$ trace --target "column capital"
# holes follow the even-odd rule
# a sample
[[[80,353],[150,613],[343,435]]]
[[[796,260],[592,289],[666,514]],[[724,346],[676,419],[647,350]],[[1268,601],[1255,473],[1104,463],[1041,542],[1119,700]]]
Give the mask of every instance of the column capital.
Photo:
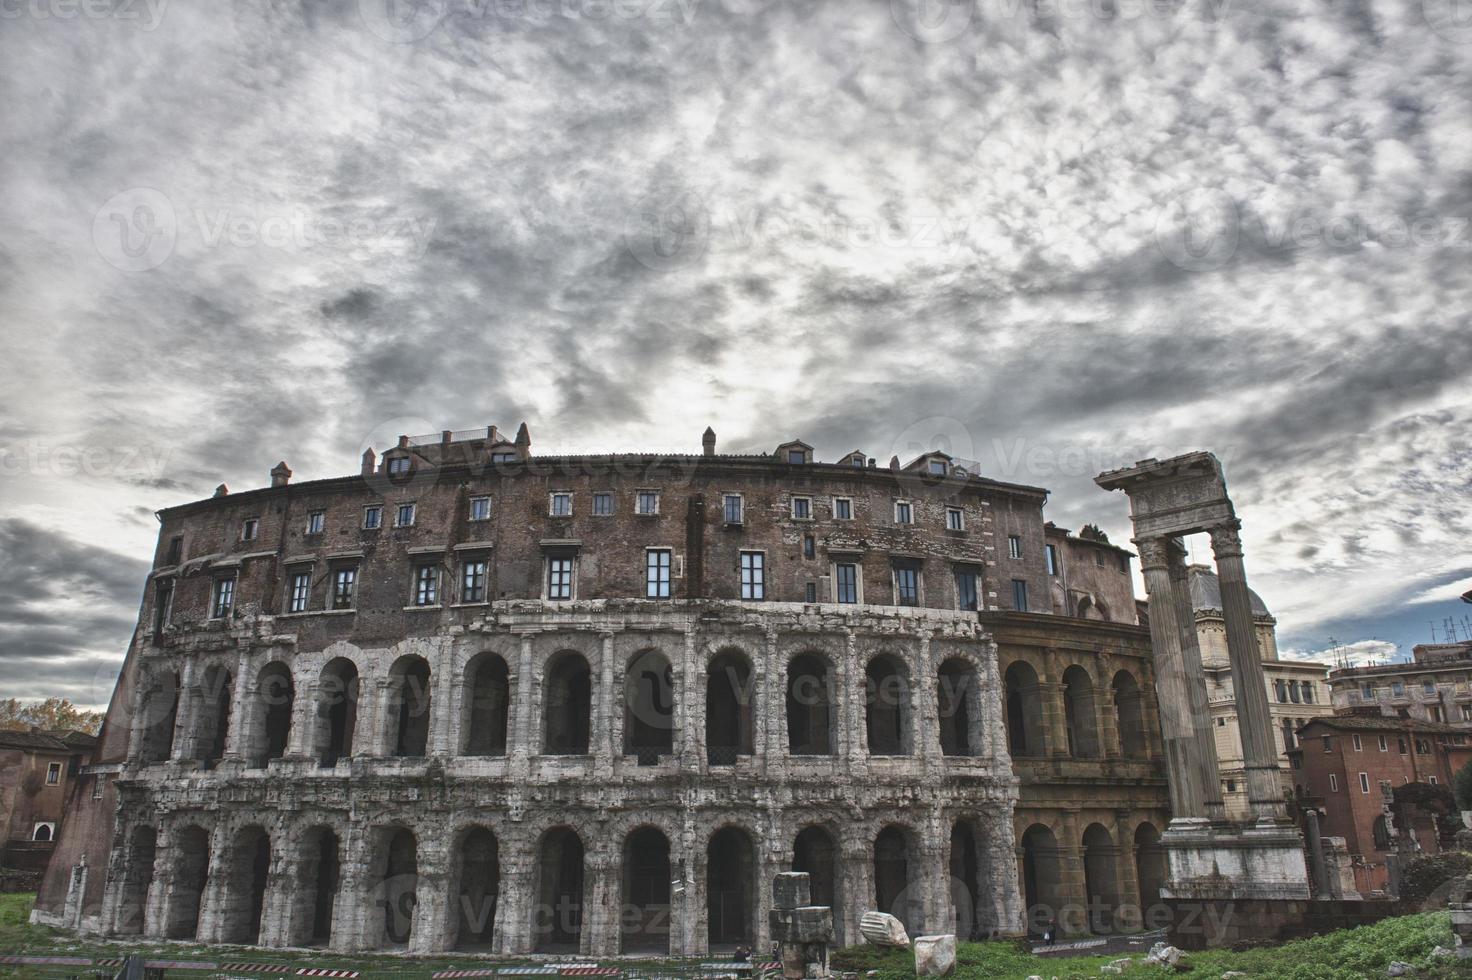
[[[1240,534],[1241,522],[1235,519],[1211,528],[1210,535],[1214,554],[1218,560],[1231,557],[1242,557],[1243,552]]]
[[[1142,570],[1169,568],[1171,561],[1170,537],[1163,535],[1136,538],[1132,541],[1138,549]]]

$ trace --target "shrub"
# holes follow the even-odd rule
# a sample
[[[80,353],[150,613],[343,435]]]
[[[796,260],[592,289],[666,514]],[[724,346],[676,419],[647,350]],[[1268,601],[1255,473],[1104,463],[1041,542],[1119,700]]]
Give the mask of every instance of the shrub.
[[[1472,872],[1472,853],[1450,852],[1437,855],[1425,856],[1410,861],[1406,866],[1401,879],[1400,900],[1409,903],[1420,903],[1431,897],[1449,881]]]
[[[1454,794],[1461,810],[1472,810],[1472,760],[1465,765],[1453,777]]]

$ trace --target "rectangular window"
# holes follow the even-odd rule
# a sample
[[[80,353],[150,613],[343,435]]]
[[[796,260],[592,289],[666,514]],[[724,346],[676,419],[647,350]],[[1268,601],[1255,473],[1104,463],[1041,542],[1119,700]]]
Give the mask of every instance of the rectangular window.
[[[806,464],[806,450],[788,450],[788,463],[796,465]]]
[[[1332,742],[1332,737],[1327,735],[1322,737],[1322,749],[1324,753],[1328,753],[1332,752],[1333,743]]]
[[[648,549],[646,553],[646,598],[670,598],[671,551],[666,549]]]
[[[405,503],[398,506],[396,512],[395,527],[401,527],[413,526],[415,520],[415,504],[411,503]]]
[[[414,606],[429,606],[437,604],[438,599],[439,570],[437,565],[431,564],[417,566],[414,575]]]
[[[1337,775],[1333,773],[1329,773],[1329,788],[1331,792],[1338,792],[1338,786]]]
[[[293,613],[299,613],[307,611],[310,599],[310,589],[311,575],[310,571],[299,571],[291,575],[288,603],[288,612]]]
[[[815,537],[812,535],[805,535],[803,539],[803,552],[804,558],[811,559],[815,557]]]
[[[165,561],[168,565],[176,564],[182,560],[183,542],[182,536],[175,536],[171,538]]]
[[[217,619],[227,617],[232,609],[235,584],[235,578],[222,578],[216,580],[214,585],[211,617]]]
[[[1423,692],[1426,694],[1436,694],[1436,686],[1434,680],[1430,679],[1423,679]]]
[[[833,500],[833,515],[836,520],[851,520],[853,516],[852,503],[851,498],[841,497],[835,497]]]
[[[1472,705],[1465,704],[1460,706],[1461,721],[1472,721]]]
[[[467,560],[462,567],[462,588],[460,601],[464,603],[478,603],[486,601],[486,585],[488,565],[487,561],[482,559]]]
[[[1290,699],[1292,703],[1301,703],[1300,698],[1300,691],[1298,681],[1290,681],[1288,687]]]
[[[919,571],[913,566],[901,566],[894,569],[896,599],[897,605],[908,606],[917,606],[919,602]]]
[[[154,626],[155,642],[161,642],[161,634],[170,621],[173,586],[172,580],[163,580],[158,582],[156,589],[154,613]]]
[[[354,609],[357,572],[357,567],[343,567],[335,570],[333,580],[332,608],[335,610]]]
[[[1370,783],[1367,772],[1359,772],[1359,781],[1362,794],[1370,794]]]
[[[1027,584],[1025,580],[1012,580],[1013,600],[1014,609],[1017,611],[1027,611],[1028,605]]]
[[[1286,683],[1280,679],[1276,679],[1274,682],[1275,696],[1278,703],[1287,703]]]
[[[1403,755],[1408,754],[1408,748],[1406,739],[1402,736],[1397,737],[1398,748],[1398,752]]]
[[[550,495],[549,515],[555,517],[567,517],[572,515],[572,494],[568,492],[555,492]]]
[[[740,552],[740,578],[741,600],[758,601],[765,599],[764,573],[764,554],[760,552]]]
[[[1022,544],[1020,536],[1014,535],[1008,535],[1008,550],[1009,558],[1018,559],[1022,559]]]
[[[805,601],[808,603],[816,603],[817,599],[817,584],[814,582],[809,582],[805,584]]]
[[[1400,681],[1393,681],[1391,685],[1391,692],[1393,697],[1399,697],[1404,696],[1405,690],[1404,683]]]
[[[319,534],[323,532],[325,525],[325,512],[321,510],[316,510],[308,513],[306,532],[308,534]]]
[[[491,499],[488,495],[469,498],[469,521],[487,521],[491,515]]]
[[[390,458],[387,462],[387,467],[389,475],[403,475],[409,473],[410,469],[410,460],[408,456],[396,456]]]
[[[50,763],[47,768],[46,783],[49,785],[55,785],[60,782],[61,768],[61,763]]]
[[[614,512],[614,498],[612,492],[595,492],[592,499],[592,516],[612,516]]]
[[[569,557],[548,558],[548,598],[552,600],[568,600],[572,599],[573,575],[573,559]]]
[[[375,505],[364,508],[363,529],[378,529],[382,523],[382,506]]]
[[[807,497],[793,497],[791,503],[791,511],[793,519],[804,520],[811,519],[811,498]]]
[[[728,524],[743,524],[744,518],[743,499],[741,495],[729,494],[724,496],[724,522]]]
[[[965,528],[964,513],[961,508],[948,507],[946,510],[946,529],[950,531],[963,531]]]
[[[1101,568],[1105,566],[1105,557],[1103,551],[1096,551],[1094,556],[1096,566]]]
[[[1374,699],[1374,690],[1371,684],[1366,683],[1361,685],[1361,692],[1363,697],[1367,699]]]
[[[1378,738],[1378,747],[1379,751],[1384,752],[1388,751],[1388,741],[1386,735],[1380,735]]]
[[[929,472],[934,475],[946,475],[947,471],[947,463],[943,460],[931,460],[929,463]]]
[[[1441,704],[1431,706],[1431,712],[1432,720],[1436,722],[1443,723],[1446,721],[1444,708]]]
[[[637,492],[636,501],[636,513],[640,515],[657,515],[659,511],[659,492],[648,490]]]
[[[974,571],[963,570],[956,572],[956,580],[958,608],[965,611],[976,611],[979,607],[979,599],[977,575]]]
[[[491,453],[491,463],[507,463],[516,461],[519,455],[515,452],[502,451]]]
[[[1129,571],[1129,556],[1122,553],[1118,555],[1118,567],[1120,572],[1127,574]]]
[[[1300,686],[1301,688],[1303,703],[1310,704],[1314,703],[1313,683],[1308,681],[1303,681]]]
[[[1360,734],[1355,734],[1352,738],[1352,742],[1354,751],[1358,752],[1362,751],[1362,742]]]
[[[241,529],[241,540],[247,542],[255,540],[258,534],[258,519],[254,518],[247,518],[242,522]]]
[[[897,501],[894,505],[894,519],[896,524],[908,525],[913,523],[913,516],[912,505],[907,501]]]
[[[845,604],[858,603],[858,590],[857,567],[854,563],[837,563],[835,567],[835,592],[837,602]]]
[[[1050,544],[1045,546],[1045,553],[1047,569],[1047,573],[1051,576],[1057,576],[1059,573],[1059,568],[1058,553],[1056,545]]]

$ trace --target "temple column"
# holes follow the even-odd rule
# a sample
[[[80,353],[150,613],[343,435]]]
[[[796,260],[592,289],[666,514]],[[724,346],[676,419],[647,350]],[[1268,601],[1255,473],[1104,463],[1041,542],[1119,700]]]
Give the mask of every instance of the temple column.
[[[339,886],[334,904],[330,947],[333,951],[357,953],[376,948],[381,944],[385,911],[383,890],[371,881],[372,853],[369,832],[350,827],[341,844],[343,855],[339,871]]]
[[[1196,631],[1194,607],[1190,596],[1189,571],[1185,563],[1186,549],[1179,538],[1168,538],[1167,543],[1168,575],[1173,599],[1190,707],[1190,714],[1197,744],[1196,757],[1201,772],[1205,815],[1215,823],[1226,820],[1221,791],[1220,768],[1198,636]]]
[[[295,842],[294,835],[279,831],[274,838],[262,908],[258,945],[265,947],[280,947],[292,945],[290,932],[294,911],[293,906],[298,882],[303,878],[304,862],[300,851],[286,852],[287,841]]]
[[[1243,562],[1239,522],[1234,520],[1212,528],[1210,533],[1217,566],[1227,635],[1227,642],[1242,743],[1249,803],[1254,817],[1261,822],[1286,822],[1288,818],[1282,791],[1265,681]]]
[[[955,913],[950,886],[951,877],[947,855],[949,840],[948,828],[939,811],[931,812],[921,826],[922,833],[918,849],[919,868],[923,902],[922,925],[925,935],[952,933],[955,929]]]
[[[994,761],[1000,773],[1002,765],[1010,772],[1012,762],[1008,745],[1004,707],[1006,692],[1000,673],[997,646],[989,641],[982,655],[981,707],[984,718],[984,735],[988,744],[984,747],[978,745],[978,750]]]
[[[202,893],[196,940],[203,943],[220,943],[225,941],[224,928],[228,917],[234,912],[240,897],[231,891],[239,888],[231,873],[234,854],[229,835],[223,827],[216,827],[210,837],[210,850],[206,883]]]
[[[752,683],[752,689],[760,692],[759,699],[752,712],[757,751],[761,754],[760,769],[763,774],[773,767],[782,768],[787,755],[787,737],[785,707],[785,695],[787,680],[785,666],[781,664],[778,646],[778,633],[774,630],[766,631],[763,652],[763,667],[760,672],[760,680]],[[707,946],[702,932],[700,940],[700,952],[704,952]]]
[[[149,938],[162,938],[166,937],[169,905],[177,879],[177,850],[173,842],[172,827],[162,823],[158,828],[155,839],[155,854],[151,881],[147,889],[144,905],[142,934]],[[119,917],[127,913],[120,909],[118,913]]]

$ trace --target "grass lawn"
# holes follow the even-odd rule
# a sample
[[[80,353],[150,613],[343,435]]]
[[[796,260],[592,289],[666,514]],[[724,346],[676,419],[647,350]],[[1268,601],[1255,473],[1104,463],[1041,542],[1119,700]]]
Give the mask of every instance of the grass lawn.
[[[1391,961],[1400,960],[1416,965],[1418,980],[1472,979],[1472,968],[1453,959],[1431,959],[1435,946],[1454,946],[1447,912],[1403,916],[1368,926],[1270,947],[1188,954],[1186,971],[1176,973],[1136,964],[1128,973],[1139,976],[1217,978],[1228,971],[1284,980],[1353,980],[1384,977]],[[437,970],[490,965],[486,958],[451,956],[420,959],[389,955],[353,955],[267,950],[248,947],[203,947],[180,943],[125,943],[78,939],[60,931],[27,923],[34,895],[0,895],[0,954],[24,953],[102,958],[137,952],[157,958],[290,964],[361,970],[365,977],[426,978]],[[1034,956],[1013,942],[962,943],[955,980],[1021,980],[1034,975],[1062,980],[1100,976],[1099,968],[1117,956],[1072,957]],[[834,971],[854,971],[864,980],[868,970],[878,971],[874,980],[910,980],[915,976],[910,953],[858,945],[833,955]],[[617,961],[629,975],[690,972],[676,961]],[[53,978],[76,972],[76,968],[0,968],[0,977]],[[496,958],[495,965],[507,965],[528,960]]]

